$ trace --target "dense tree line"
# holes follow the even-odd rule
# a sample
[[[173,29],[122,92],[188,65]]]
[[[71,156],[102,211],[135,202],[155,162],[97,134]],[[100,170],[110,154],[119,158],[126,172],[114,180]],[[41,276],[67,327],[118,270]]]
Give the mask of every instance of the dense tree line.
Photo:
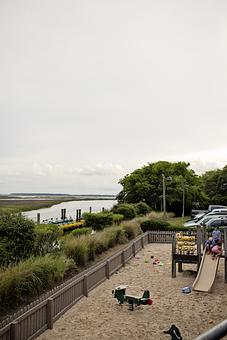
[[[189,168],[190,163],[182,162],[174,162],[160,161],[155,163],[149,163],[141,168],[135,170],[130,174],[127,175],[119,181],[123,188],[117,197],[120,203],[132,203],[145,202],[155,210],[162,210],[163,198],[163,177],[164,177],[166,192],[166,206],[168,211],[172,211],[179,216],[182,214],[184,200],[185,214],[189,214],[192,208],[196,208],[206,209],[208,204],[227,204],[227,165],[223,169],[209,171],[199,177],[193,170]]]

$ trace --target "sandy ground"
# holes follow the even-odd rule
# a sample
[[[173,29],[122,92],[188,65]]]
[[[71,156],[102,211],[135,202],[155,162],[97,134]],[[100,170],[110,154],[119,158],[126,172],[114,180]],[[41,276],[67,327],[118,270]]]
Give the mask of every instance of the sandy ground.
[[[88,340],[101,339],[111,339],[115,340],[126,339],[152,339],[157,340],[172,339],[169,335],[164,334],[163,330],[168,330],[173,323],[178,327],[184,340],[192,339],[227,318],[227,287],[224,283],[224,259],[220,260],[218,273],[211,293],[193,292],[189,294],[182,294],[181,288],[192,284],[196,275],[196,264],[183,264],[183,273],[178,273],[176,278],[171,278],[171,244],[149,244],[140,252],[123,268],[90,293],[88,298],[83,298],[54,324],[53,330],[48,330],[40,336],[38,340],[59,340],[84,339]],[[129,311],[127,304],[119,305],[112,295],[112,289],[122,284],[128,284],[127,294],[142,295],[144,290],[149,289],[153,300],[153,306],[137,306],[134,311]],[[153,265],[152,255],[164,262],[163,266]]]

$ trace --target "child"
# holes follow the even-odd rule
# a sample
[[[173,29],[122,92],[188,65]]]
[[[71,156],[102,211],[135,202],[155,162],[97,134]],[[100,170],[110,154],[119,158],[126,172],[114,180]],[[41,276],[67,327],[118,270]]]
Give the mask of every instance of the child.
[[[212,258],[214,259],[216,257],[221,255],[222,253],[222,244],[219,240],[212,248],[211,250],[212,252]]]
[[[208,237],[210,238],[206,241],[205,246],[206,251],[209,255],[211,252],[211,250],[214,245],[213,238],[212,237]]]

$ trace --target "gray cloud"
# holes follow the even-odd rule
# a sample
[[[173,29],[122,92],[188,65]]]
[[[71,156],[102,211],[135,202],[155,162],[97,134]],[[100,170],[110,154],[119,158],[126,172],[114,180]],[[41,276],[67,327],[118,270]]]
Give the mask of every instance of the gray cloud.
[[[137,0],[107,1],[42,0],[38,2],[23,0],[2,1],[0,5],[0,38],[1,42],[0,65],[0,113],[1,117],[0,154],[1,192],[18,191],[50,191],[87,192],[108,190],[114,192],[119,190],[118,179],[142,164],[159,160],[188,160],[199,172],[212,166],[227,164],[226,146],[227,103],[226,99],[227,59],[227,32],[226,15],[227,5],[226,1],[200,0],[193,2],[183,0],[145,1],[141,3]]]

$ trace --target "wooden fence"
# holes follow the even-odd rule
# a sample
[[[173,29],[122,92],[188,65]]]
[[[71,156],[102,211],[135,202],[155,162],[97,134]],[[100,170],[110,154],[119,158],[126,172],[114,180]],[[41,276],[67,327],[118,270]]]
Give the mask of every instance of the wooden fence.
[[[123,250],[110,257],[109,259],[97,265],[82,275],[73,279],[62,288],[58,290],[52,295],[39,303],[0,329],[0,340],[29,340],[34,339],[47,329],[53,328],[53,323],[79,300],[83,297],[88,295],[89,292],[107,279],[123,266],[138,252],[143,248],[145,244],[149,243],[149,232],[146,232],[138,237]]]

